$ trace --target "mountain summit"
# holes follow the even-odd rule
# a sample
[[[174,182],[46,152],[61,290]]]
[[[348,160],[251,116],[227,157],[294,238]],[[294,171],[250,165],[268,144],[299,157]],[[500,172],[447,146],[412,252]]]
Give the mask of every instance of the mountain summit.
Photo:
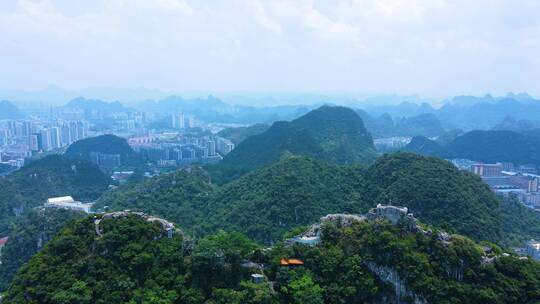
[[[330,106],[323,106],[289,122],[280,121],[274,123],[268,130],[262,133],[248,138],[229,154],[225,158],[219,166],[235,172],[237,176],[267,165],[279,160],[282,155],[287,153],[315,158],[326,162],[338,164],[369,163],[375,159],[376,153],[371,135],[366,129],[362,120],[353,110],[344,107]]]

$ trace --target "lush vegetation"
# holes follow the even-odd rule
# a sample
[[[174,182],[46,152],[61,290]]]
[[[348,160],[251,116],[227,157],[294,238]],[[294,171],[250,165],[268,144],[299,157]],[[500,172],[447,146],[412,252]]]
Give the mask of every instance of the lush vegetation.
[[[140,211],[164,217],[182,225],[182,227],[191,228],[200,222],[205,216],[206,205],[215,190],[215,186],[211,185],[209,176],[201,169],[188,170],[179,170],[175,172],[161,175],[138,183],[131,183],[120,186],[117,190],[106,192],[96,203],[94,207],[97,209],[120,210],[128,209],[133,210]]]
[[[13,303],[153,303],[168,304],[267,303],[314,304],[394,302],[411,303],[415,298],[436,304],[461,303],[535,303],[540,300],[540,263],[504,254],[498,246],[487,244],[483,247],[460,235],[453,235],[443,241],[438,231],[409,231],[404,224],[392,225],[384,221],[358,222],[341,227],[327,222],[324,226],[320,244],[314,248],[300,245],[285,248],[281,242],[269,250],[263,250],[241,234],[221,232],[198,240],[189,240],[179,232],[171,238],[166,237],[160,224],[146,221],[135,215],[100,221],[101,236],[97,236],[93,217],[69,223],[64,230],[27,264],[23,266],[4,296],[4,300]],[[290,267],[278,266],[282,257],[303,259],[304,266]],[[262,273],[266,276],[262,283],[253,283],[248,280],[251,273]],[[262,263],[266,266],[263,273],[255,264],[246,262]],[[387,280],[384,272],[393,271],[396,275]],[[403,285],[400,293],[394,286],[400,279]]]
[[[25,263],[49,241],[69,222],[75,219],[86,216],[86,213],[68,210],[52,208],[42,208],[30,211],[17,219],[11,228],[11,232],[8,235],[9,239],[2,251],[0,269],[0,291],[5,290],[21,265]]]
[[[358,167],[342,167],[328,164],[301,157],[284,157],[281,161],[272,166],[247,175],[219,189],[212,198],[207,207],[207,215],[201,225],[203,231],[213,231],[220,229],[239,231],[260,242],[270,243],[278,239],[291,228],[308,224],[329,213],[343,212],[356,213],[366,211],[370,206],[369,202],[360,200],[360,191],[363,183],[362,168]]]
[[[251,171],[271,164],[278,160],[285,153],[291,153],[297,155],[308,156],[322,161],[339,164],[370,163],[375,159],[376,153],[371,136],[366,130],[360,117],[350,108],[324,106],[290,122],[276,122],[265,132],[248,138],[241,143],[218,164],[209,168],[215,178],[219,181],[229,181],[234,178]]]
[[[236,145],[237,145],[247,138],[261,133],[267,130],[269,126],[265,124],[256,124],[246,127],[235,127],[227,128],[222,130],[217,134],[220,136],[228,139],[232,141]]]
[[[382,282],[376,272],[368,270],[368,265],[384,266],[388,270],[394,270],[404,282],[410,294],[400,295],[402,303],[412,303],[414,297],[421,298],[430,303],[533,303],[540,300],[540,264],[531,260],[523,260],[513,256],[503,256],[500,248],[493,245],[483,248],[467,238],[453,234],[449,243],[439,240],[438,233],[408,232],[402,225],[395,226],[381,222],[370,223],[364,222],[341,228],[330,224],[325,226],[321,244],[316,247],[306,247],[298,244],[292,248],[276,246],[271,254],[273,267],[267,272],[271,280],[276,280],[275,287],[284,303],[367,303],[380,302],[383,297],[392,303],[397,300],[396,293],[392,284]],[[291,269],[278,267],[277,262],[281,256],[292,256],[302,259],[305,263],[305,267]],[[300,285],[310,293],[310,302],[303,302],[305,294],[300,295],[293,287]],[[484,250],[491,252],[485,256]]]
[[[144,163],[133,150],[129,145],[125,139],[114,135],[102,135],[95,137],[87,138],[76,142],[69,146],[64,155],[65,157],[77,159],[89,160],[91,159],[90,154],[93,152],[98,152],[104,154],[116,154],[120,155],[121,163],[121,167],[126,168],[140,168],[144,167]]]
[[[0,234],[6,234],[11,223],[20,215],[34,207],[44,204],[47,198],[69,195],[80,201],[91,201],[96,199],[105,191],[111,182],[110,178],[98,169],[95,165],[83,160],[70,159],[57,155],[52,155],[30,163],[0,180],[0,207]]]
[[[365,195],[373,200],[373,203],[394,204],[407,207],[419,218],[426,222],[439,227],[444,227],[479,240],[500,241],[501,221],[501,215],[498,211],[499,201],[486,185],[477,177],[467,172],[460,171],[448,162],[432,157],[425,157],[413,154],[400,153],[385,155],[374,165],[367,170],[366,175],[367,185]]]
[[[177,234],[170,239],[165,236],[160,223],[148,222],[137,216],[133,216],[104,220],[99,224],[103,234],[98,237],[95,231],[93,216],[68,224],[63,231],[29,262],[20,271],[7,291],[3,300],[9,303],[104,303],[158,303],[162,304],[175,303],[275,303],[269,284],[254,284],[249,282],[250,268],[240,267],[244,260],[250,258],[256,245],[239,234],[221,232],[215,235],[199,240],[193,250],[182,234]]]
[[[433,155],[445,158],[463,158],[491,163],[496,162],[510,162],[516,164],[531,164],[540,165],[540,133],[537,129],[519,133],[513,131],[493,130],[491,131],[471,131],[457,137],[445,145],[440,145],[426,138],[415,138],[404,150],[427,155]]]
[[[191,232],[201,235],[222,229],[241,232],[258,242],[271,243],[276,241],[285,231],[308,224],[329,213],[339,212],[362,213],[379,203],[407,206],[414,214],[427,223],[466,235],[478,241],[486,240],[507,245],[518,245],[529,238],[540,238],[540,217],[525,208],[509,208],[507,204],[501,205],[498,199],[477,177],[459,170],[446,161],[407,153],[396,153],[384,156],[369,168],[333,165],[298,156],[286,156],[273,165],[256,171],[232,182],[219,186],[215,185],[210,177],[201,170],[182,171],[150,179],[141,184],[127,185],[106,194],[98,202],[97,207],[109,206],[110,210],[132,209],[153,213],[179,223]],[[527,218],[527,225],[508,225],[517,222]]]

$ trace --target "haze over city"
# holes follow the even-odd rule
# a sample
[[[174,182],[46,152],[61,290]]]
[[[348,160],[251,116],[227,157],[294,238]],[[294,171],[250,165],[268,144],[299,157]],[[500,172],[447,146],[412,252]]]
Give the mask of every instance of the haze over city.
[[[299,94],[315,94],[365,96],[387,94],[412,95],[437,98],[466,94],[482,96],[486,94],[503,95],[509,92],[527,92],[534,96],[540,95],[540,19],[538,15],[540,2],[533,0],[512,1],[496,0],[470,1],[466,0],[408,1],[371,0],[361,1],[274,1],[110,0],[82,1],[60,0],[3,0],[0,5],[0,90],[42,90],[51,85],[74,91],[95,88],[155,89],[165,93],[200,95]],[[154,98],[150,92],[140,98]]]
[[[540,0],[9,0],[0,0],[0,304],[404,304],[540,304]]]

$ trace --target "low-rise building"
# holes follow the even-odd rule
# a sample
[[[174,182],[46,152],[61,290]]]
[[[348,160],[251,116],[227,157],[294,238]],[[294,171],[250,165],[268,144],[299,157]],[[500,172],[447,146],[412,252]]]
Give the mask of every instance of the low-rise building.
[[[62,197],[56,197],[47,199],[47,201],[44,206],[46,207],[53,208],[60,208],[73,210],[82,211],[86,213],[91,213],[91,208],[93,204],[89,203],[84,203],[77,201],[76,201],[70,196],[64,196]]]
[[[532,240],[527,243],[526,251],[527,255],[538,261],[540,261],[540,242],[533,240]]]

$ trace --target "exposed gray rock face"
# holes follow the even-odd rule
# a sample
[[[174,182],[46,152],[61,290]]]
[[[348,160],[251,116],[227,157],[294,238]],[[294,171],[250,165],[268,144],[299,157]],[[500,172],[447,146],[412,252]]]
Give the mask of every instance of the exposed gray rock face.
[[[331,222],[338,225],[345,227],[351,226],[353,222],[361,222],[366,220],[366,217],[362,216],[363,215],[345,214],[329,214],[321,218],[321,222]]]
[[[160,223],[162,227],[168,238],[172,238],[176,233],[183,233],[180,229],[175,227],[174,224],[164,219],[152,216],[147,215],[141,212],[134,212],[127,210],[124,211],[114,212],[103,214],[100,219],[96,217],[94,221],[95,227],[95,231],[98,236],[102,236],[102,231],[100,225],[102,221],[108,220],[125,217],[132,215],[138,216],[147,221],[148,222],[156,222]]]
[[[422,296],[416,294],[409,290],[406,284],[400,277],[396,270],[392,268],[384,266],[379,265],[373,262],[366,262],[365,265],[382,281],[389,284],[393,285],[395,293],[394,292],[395,297],[393,300],[387,299],[386,303],[391,304],[400,304],[404,303],[401,298],[406,297],[412,299],[414,304],[429,304]]]
[[[384,219],[390,221],[393,225],[397,224],[401,222],[405,223],[410,231],[415,231],[418,229],[417,220],[412,213],[408,213],[408,208],[389,205],[378,204],[376,208],[373,208],[366,214],[366,218],[371,221],[379,219]]]

